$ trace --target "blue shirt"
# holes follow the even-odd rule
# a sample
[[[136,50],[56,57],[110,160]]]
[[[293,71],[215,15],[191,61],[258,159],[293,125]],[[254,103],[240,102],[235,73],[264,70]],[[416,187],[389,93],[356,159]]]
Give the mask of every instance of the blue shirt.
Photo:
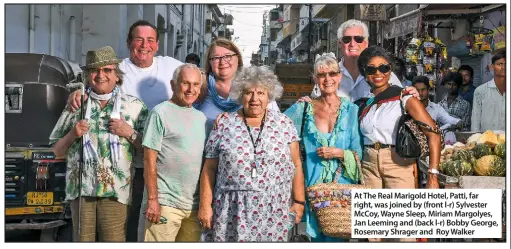
[[[469,102],[472,107],[473,102],[473,98],[474,94],[476,88],[471,84],[473,83],[469,83],[469,88],[467,92],[463,93],[461,87],[460,87],[458,91],[458,95],[462,97],[465,100]]]
[[[336,147],[345,150],[350,150],[357,153],[361,160],[362,155],[361,136],[360,138],[358,119],[358,106],[354,105],[347,97],[342,97],[342,103],[340,107],[340,114],[337,118],[336,125],[333,129],[332,134],[320,132],[317,128],[314,119],[313,106],[309,104],[305,119],[304,134],[300,134],[306,153],[306,160],[303,166],[304,170],[305,184],[306,188],[317,183],[322,173],[323,169],[322,159],[317,156],[316,149],[320,146],[317,140],[322,139],[330,140],[330,136],[334,136],[335,141],[330,147]],[[317,219],[314,213],[309,207],[309,202],[305,206],[304,218],[306,223],[306,230],[309,235],[314,238],[322,237],[326,241],[332,241],[320,232]],[[300,102],[294,104],[284,112],[293,122],[299,134],[301,129],[304,107],[304,103]],[[346,178],[341,175],[337,182],[345,184],[357,184]],[[334,173],[339,165],[338,160],[334,159]]]
[[[213,99],[208,95],[207,95],[201,104],[196,108],[200,111],[206,116],[206,137],[208,137],[213,127],[213,124],[219,114],[226,112],[215,105]]]

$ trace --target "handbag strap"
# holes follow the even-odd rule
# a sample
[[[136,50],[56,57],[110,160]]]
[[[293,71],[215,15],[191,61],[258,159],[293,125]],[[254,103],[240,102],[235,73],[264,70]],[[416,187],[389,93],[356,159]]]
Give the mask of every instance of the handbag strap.
[[[308,104],[308,102],[304,102],[304,108],[302,118],[301,128],[300,133],[299,135],[301,139],[300,154],[302,158],[303,162],[307,161],[306,160],[305,146],[303,138],[304,129],[304,125],[306,120],[306,115]],[[302,167],[303,169],[305,168],[303,167]]]
[[[335,175],[332,182],[335,183],[339,181],[337,180],[339,180],[341,176],[342,166],[343,164],[341,160],[339,160],[339,165],[337,169],[336,170]]]
[[[300,133],[300,137],[304,138],[303,137],[304,125],[305,121],[307,108],[308,106],[308,102],[304,101],[304,109],[302,117],[301,129]]]

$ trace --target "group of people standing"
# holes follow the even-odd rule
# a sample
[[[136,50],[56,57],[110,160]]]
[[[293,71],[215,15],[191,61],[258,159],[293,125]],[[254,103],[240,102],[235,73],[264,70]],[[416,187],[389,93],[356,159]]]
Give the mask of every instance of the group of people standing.
[[[313,79],[319,90],[314,99],[304,98],[282,113],[275,102],[282,96],[283,88],[276,75],[266,67],[244,67],[239,49],[229,40],[217,39],[209,46],[203,70],[194,63],[182,63],[170,57],[155,55],[158,49],[158,33],[154,25],[144,20],[134,23],[129,30],[127,42],[131,57],[119,60],[110,46],[89,51],[83,69],[88,87],[84,96],[79,90],[72,93],[64,110],[50,137],[56,156],[67,156],[66,200],[71,203],[75,241],[84,241],[124,241],[287,241],[289,232],[295,223],[305,220],[307,234],[315,241],[343,241],[323,235],[305,194],[305,188],[314,184],[332,182],[337,170],[342,170],[338,183],[359,184],[362,180],[373,188],[415,188],[414,161],[402,158],[395,151],[396,126],[403,109],[414,118],[432,127],[436,124],[418,98],[422,92],[414,87],[407,87],[402,98],[402,84],[393,72],[393,60],[383,48],[375,46],[368,47],[368,30],[365,24],[357,20],[348,20],[337,30],[342,57],[340,64],[334,54],[320,54],[315,58]],[[437,171],[440,155],[440,134],[434,129],[423,129],[429,141],[430,155],[427,188],[438,188]],[[81,141],[83,137],[84,155],[83,175],[78,174]],[[79,111],[83,95],[86,113]],[[304,162],[300,157],[300,145],[305,152]],[[81,202],[81,213],[77,212]],[[82,185],[78,186],[80,176]]]
[[[442,84],[447,90],[447,95],[437,103],[429,101],[428,79],[423,76],[418,76],[413,79],[413,85],[417,88],[422,90],[421,100],[432,117],[437,117],[437,121],[442,124],[442,130],[445,130],[446,141],[449,145],[457,142],[454,133],[456,131],[462,131],[483,132],[487,130],[505,130],[505,66],[505,53],[500,53],[494,54],[490,68],[494,74],[494,79],[486,83],[481,84],[476,88],[473,81],[474,75],[474,69],[468,65],[463,65],[458,68],[457,72],[449,72],[442,78]]]

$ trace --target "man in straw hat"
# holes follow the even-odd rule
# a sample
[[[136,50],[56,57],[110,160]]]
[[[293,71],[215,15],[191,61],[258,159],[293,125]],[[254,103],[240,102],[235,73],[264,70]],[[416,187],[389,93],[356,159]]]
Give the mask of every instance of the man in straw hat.
[[[168,56],[157,56],[159,45],[159,33],[153,24],[145,20],[138,20],[131,25],[127,34],[126,43],[130,54],[129,58],[123,59],[119,66],[124,75],[124,83],[120,88],[122,92],[138,98],[144,102],[150,111],[158,104],[171,98],[173,94],[170,84],[175,69],[183,63],[180,61]],[[140,152],[135,157],[135,176],[133,180],[132,191],[133,202],[129,212],[129,221],[127,241],[136,241],[138,223],[144,185],[143,172],[143,158]],[[75,91],[68,97],[68,106],[73,110],[80,108],[81,95],[79,91]]]
[[[71,201],[71,207],[75,241],[96,241],[96,232],[100,241],[122,242],[126,240],[126,230],[128,206],[131,201],[131,186],[133,171],[133,153],[136,149],[141,151],[141,140],[144,124],[148,114],[147,106],[139,99],[122,93],[119,88],[123,83],[123,75],[118,66],[120,62],[112,48],[108,46],[86,52],[86,65],[82,67],[88,87],[86,91],[89,97],[85,105],[85,118],[81,119],[81,111],[71,111],[66,108],[61,115],[50,136],[50,142],[57,157],[67,156],[66,189],[66,201]],[[83,135],[83,156],[84,162],[83,173],[79,176],[80,142]],[[81,182],[80,195],[77,185]],[[78,222],[81,226],[79,231]]]

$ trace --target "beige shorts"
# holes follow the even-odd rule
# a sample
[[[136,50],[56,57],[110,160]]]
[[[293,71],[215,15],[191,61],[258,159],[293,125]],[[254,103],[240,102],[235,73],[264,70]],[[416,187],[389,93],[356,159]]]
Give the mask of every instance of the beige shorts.
[[[197,210],[182,210],[166,206],[161,206],[161,215],[167,219],[167,224],[155,224],[144,218],[144,241],[149,242],[159,242],[164,241],[169,242],[199,242],[202,230],[197,217]],[[145,213],[145,209],[140,211]]]
[[[391,149],[387,148],[378,150],[371,148],[365,147],[363,152],[362,173],[366,184],[375,189],[415,189],[415,181],[414,170],[415,160],[402,158],[396,153],[394,148]]]
[[[363,153],[362,172],[365,183],[375,189],[416,189],[416,181],[414,173],[415,160],[407,159],[401,157],[396,153],[394,148],[391,149],[387,148],[378,150],[371,148],[365,147]],[[369,238],[369,242],[389,241],[415,242],[416,238],[403,238],[395,239]]]

